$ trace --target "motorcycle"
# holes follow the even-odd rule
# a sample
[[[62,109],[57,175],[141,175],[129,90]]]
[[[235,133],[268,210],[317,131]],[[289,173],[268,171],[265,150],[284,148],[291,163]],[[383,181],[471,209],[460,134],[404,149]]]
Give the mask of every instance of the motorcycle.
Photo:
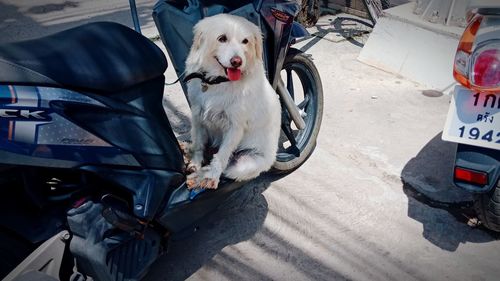
[[[8,280],[140,280],[152,263],[166,251],[169,239],[184,236],[194,231],[203,219],[245,183],[222,178],[217,190],[187,190],[185,182],[186,176],[183,154],[162,106],[167,61],[162,51],[151,41],[128,27],[109,22],[88,24],[37,39],[0,45],[0,191],[3,199],[0,205],[0,276]],[[267,1],[181,1],[161,0],[154,6],[153,16],[176,73],[181,79],[184,74],[184,65],[193,37],[192,28],[201,18],[220,13],[229,13],[245,17],[261,28],[264,40],[264,56],[269,80],[279,96],[282,104],[282,133],[276,161],[272,171],[278,173],[290,172],[306,161],[314,149],[322,118],[323,96],[319,74],[310,57],[291,47],[297,38],[307,36],[307,31],[293,20],[301,7],[294,1],[279,0]],[[135,26],[139,29],[134,1],[130,0]],[[179,81],[185,91],[185,82]]]
[[[458,143],[455,158],[455,164],[453,176],[455,185],[473,193],[473,205],[480,221],[487,228],[494,231],[500,232],[500,40],[500,5],[491,3],[483,4],[479,1],[471,4],[468,16],[468,25],[463,34],[458,47],[454,63],[454,77],[458,84],[454,90],[442,138],[444,140]]]

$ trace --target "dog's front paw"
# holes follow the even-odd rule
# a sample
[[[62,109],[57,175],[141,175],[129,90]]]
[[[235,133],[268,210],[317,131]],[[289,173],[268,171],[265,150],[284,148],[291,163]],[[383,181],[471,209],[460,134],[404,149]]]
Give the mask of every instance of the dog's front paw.
[[[215,189],[218,187],[219,179],[221,174],[215,171],[209,167],[206,167],[202,168],[201,173],[202,177],[199,185],[201,188],[210,189]]]
[[[218,186],[219,179],[210,178],[203,178],[201,181],[199,186],[202,188],[207,189],[216,189]]]
[[[193,173],[189,175],[188,175],[186,179],[186,183],[188,190],[190,190],[199,186],[200,182],[199,180],[200,178],[198,174],[197,173]]]

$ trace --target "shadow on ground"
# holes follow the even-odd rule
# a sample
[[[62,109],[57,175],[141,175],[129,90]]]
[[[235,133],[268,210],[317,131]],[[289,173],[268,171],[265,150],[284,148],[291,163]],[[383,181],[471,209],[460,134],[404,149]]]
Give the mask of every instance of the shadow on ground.
[[[418,154],[405,165],[401,175],[404,193],[408,196],[408,216],[423,224],[423,237],[442,249],[453,252],[462,244],[469,242],[476,243],[484,243],[499,239],[499,234],[492,232],[477,224],[477,219],[473,209],[471,194],[454,186],[452,180],[452,175],[456,145],[449,142],[441,141],[441,132],[427,143]],[[443,218],[440,212],[436,212],[436,209],[444,211],[456,219],[456,223],[449,225],[449,220]]]
[[[354,45],[362,48],[366,42],[373,27],[369,20],[362,19],[352,16],[347,15],[341,17],[331,18],[325,23],[318,23],[313,28],[314,32],[310,35],[314,37],[302,47],[301,51],[306,51],[323,39],[333,41],[328,37],[336,34],[335,42],[347,41]],[[307,37],[301,40],[311,39]]]
[[[63,9],[68,8],[76,8],[79,6],[78,2],[68,1],[66,1],[62,3],[51,3],[43,5],[34,6],[29,9],[28,8],[28,13],[37,14],[44,14],[49,12],[65,10]]]
[[[278,191],[281,203],[287,202],[291,210],[270,210],[267,199],[263,194],[273,182],[278,181],[281,177],[266,174],[251,182],[234,195],[214,213],[207,218],[191,236],[171,242],[168,253],[157,261],[152,267],[145,280],[185,280],[196,273],[195,280],[276,280],[268,273],[275,270],[279,273],[283,268],[269,268],[269,266],[283,264],[292,268],[306,280],[350,280],[339,269],[339,265],[324,259],[326,255],[350,265],[367,276],[371,274],[384,275],[389,272],[373,260],[356,251],[355,247],[360,246],[364,251],[377,256],[388,264],[398,266],[399,270],[411,273],[411,269],[391,257],[387,251],[356,233],[350,224],[337,219],[335,215],[324,214],[322,206],[318,206],[285,190]],[[342,244],[341,240],[343,235],[349,235],[356,246]],[[311,249],[305,246],[310,243],[320,246],[319,253],[311,253]],[[267,266],[255,261],[261,254],[263,261],[271,259],[272,263]],[[300,276],[283,275],[282,280],[299,280]],[[268,217],[278,225],[271,226],[263,224]],[[297,217],[304,224],[297,224]],[[253,249],[251,253],[244,250],[249,248]],[[231,247],[241,242],[246,244]],[[320,233],[311,233],[311,229]]]
[[[220,251],[225,247],[252,238],[256,232],[260,230],[268,213],[268,204],[262,193],[269,187],[270,183],[276,179],[270,176],[263,176],[258,179],[245,185],[231,196],[217,211],[207,217],[196,227],[196,231],[191,235],[172,240],[169,246],[168,253],[158,260],[152,268],[145,280],[185,280],[203,266],[207,265],[220,274],[231,280],[238,280],[240,276],[231,268],[236,268],[240,271],[250,271],[248,275],[255,276],[255,280],[266,280],[258,271],[248,267],[243,263]],[[218,253],[224,261],[223,263],[211,259]]]

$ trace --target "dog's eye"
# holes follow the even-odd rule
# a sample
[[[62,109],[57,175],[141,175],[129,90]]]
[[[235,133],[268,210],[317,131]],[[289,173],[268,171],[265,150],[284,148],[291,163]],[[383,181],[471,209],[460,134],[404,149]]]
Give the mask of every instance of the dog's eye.
[[[227,41],[227,36],[223,34],[224,35],[220,35],[217,40],[222,43],[228,42]]]
[[[242,42],[243,44],[247,44],[248,43],[248,39],[245,38]]]

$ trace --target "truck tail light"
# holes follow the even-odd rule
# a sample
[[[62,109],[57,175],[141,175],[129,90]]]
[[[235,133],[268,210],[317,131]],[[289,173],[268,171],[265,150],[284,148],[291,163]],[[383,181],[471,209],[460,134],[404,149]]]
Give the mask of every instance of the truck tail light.
[[[496,91],[500,90],[500,42],[495,44],[489,44],[481,48],[474,52],[471,62],[472,64],[471,83],[473,87],[477,87],[481,90],[490,91]]]
[[[465,87],[470,88],[469,73],[469,62],[475,38],[480,26],[483,19],[482,15],[475,15],[472,19],[462,35],[457,51],[455,58],[454,68],[453,73],[455,80],[461,84]]]
[[[491,38],[485,41],[477,41],[478,30],[484,26],[485,31],[491,28],[489,18],[481,15],[472,13],[470,17],[470,21],[461,38],[455,57],[453,74],[456,81],[465,87],[478,92],[500,92],[500,40]]]

